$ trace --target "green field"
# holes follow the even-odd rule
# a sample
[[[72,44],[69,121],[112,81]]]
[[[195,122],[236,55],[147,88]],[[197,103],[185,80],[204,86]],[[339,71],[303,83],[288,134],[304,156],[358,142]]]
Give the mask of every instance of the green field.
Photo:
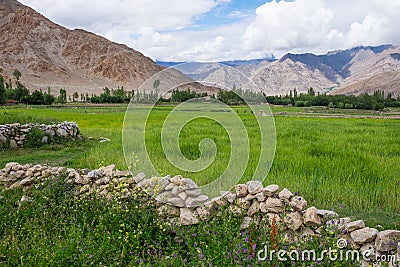
[[[385,119],[325,118],[315,117],[305,118],[293,116],[297,112],[310,112],[302,108],[273,107],[273,113],[285,111],[288,115],[275,118],[277,137],[277,144],[275,157],[270,173],[263,184],[275,183],[292,191],[297,191],[312,204],[320,208],[334,209],[342,215],[348,215],[354,218],[364,218],[372,226],[379,224],[398,228],[400,218],[400,129],[398,120]],[[57,145],[37,149],[11,150],[3,150],[0,159],[1,166],[10,161],[25,163],[44,163],[82,168],[97,168],[102,165],[115,164],[121,169],[127,169],[122,147],[122,136],[121,132],[126,108],[123,106],[105,107],[60,108],[52,109],[33,108],[7,109],[0,110],[1,123],[13,122],[17,119],[23,123],[32,120],[40,122],[63,121],[74,121],[78,123],[82,133],[89,140],[65,146]],[[199,157],[198,143],[205,137],[210,137],[216,142],[218,150],[216,163],[206,170],[197,174],[182,173],[203,184],[217,177],[226,165],[230,152],[229,139],[223,128],[208,120],[200,119],[192,122],[192,127],[184,127],[180,139],[180,146],[183,154],[188,158],[195,159]],[[164,156],[159,135],[162,123],[173,107],[169,106],[156,107],[152,113],[146,128],[146,140],[151,156],[160,174],[176,175],[180,171],[168,163]],[[252,121],[253,115],[242,107],[234,108],[249,129],[253,129]],[[253,131],[254,138],[250,138],[252,155],[259,153],[259,136],[257,131]],[[254,170],[252,157],[241,182],[247,181]],[[111,142],[99,143],[101,137],[110,138]]]
[[[74,188],[61,178],[25,192],[21,189],[1,192],[0,197],[0,265],[15,266],[181,266],[190,264],[196,266],[258,266],[262,264],[255,259],[256,252],[265,245],[273,246],[270,226],[239,231],[242,217],[223,212],[221,216],[216,216],[210,221],[187,227],[176,227],[159,219],[155,207],[146,195],[139,194],[127,200],[116,199],[109,202],[99,198],[79,198],[74,195]],[[275,119],[277,141],[275,157],[269,174],[266,178],[264,185],[274,183],[299,193],[312,205],[319,208],[334,209],[342,216],[365,220],[368,226],[389,229],[399,229],[400,215],[400,130],[398,119],[383,119],[372,111],[327,110],[319,108],[272,107],[272,111],[278,115]],[[76,121],[85,139],[79,142],[20,149],[1,149],[0,167],[11,161],[23,163],[42,163],[92,169],[115,163],[120,170],[128,168],[123,154],[122,132],[126,106],[83,106],[78,108],[67,107],[55,108],[31,108],[19,107],[0,109],[0,123],[28,122],[51,123],[62,121]],[[207,137],[215,141],[217,152],[215,161],[211,167],[200,172],[191,174],[179,170],[168,162],[163,153],[160,134],[163,123],[174,106],[159,106],[154,109],[146,126],[146,141],[150,156],[159,172],[164,175],[184,174],[203,184],[215,179],[228,163],[231,150],[226,130],[218,123],[202,118],[191,121],[180,133],[179,147],[186,158],[194,160],[200,157],[199,142]],[[254,116],[246,107],[233,107],[234,111],[249,130],[250,159],[241,181],[249,179],[256,167],[257,154],[260,150],[260,134],[255,125]],[[329,249],[336,241],[336,235],[323,239],[296,243],[297,249]],[[19,204],[22,195],[29,195],[34,202]],[[346,118],[322,117],[327,114],[352,115]],[[335,262],[335,266],[351,266],[349,262]],[[391,110],[385,116],[395,116],[400,110]],[[331,266],[333,262],[322,262],[314,266]],[[280,247],[293,246],[281,240]],[[302,262],[292,262],[292,266],[304,266]],[[133,119],[129,125],[135,128],[137,123]],[[112,141],[100,143],[102,137]],[[377,116],[372,118],[366,118],[361,116]]]

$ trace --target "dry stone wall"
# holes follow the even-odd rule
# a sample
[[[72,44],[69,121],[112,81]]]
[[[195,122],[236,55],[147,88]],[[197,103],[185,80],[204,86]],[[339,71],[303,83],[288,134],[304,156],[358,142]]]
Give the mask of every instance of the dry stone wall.
[[[78,125],[74,122],[65,122],[63,123],[50,125],[40,124],[28,124],[22,125],[18,123],[2,125],[0,125],[0,148],[5,147],[16,148],[20,147],[21,149],[29,139],[30,133],[31,135],[33,129],[38,129],[41,131],[40,135],[35,136],[41,136],[40,140],[29,140],[34,142],[49,143],[54,142],[57,138],[62,139],[69,140],[82,139],[79,129]]]
[[[318,209],[312,206],[302,197],[293,193],[286,188],[282,189],[277,185],[269,185],[264,187],[260,181],[251,181],[245,184],[236,184],[234,192],[221,192],[221,197],[210,199],[201,193],[200,189],[193,180],[180,176],[152,177],[148,178],[142,173],[134,176],[128,171],[119,171],[112,165],[94,170],[83,169],[79,170],[61,167],[51,167],[40,165],[9,163],[0,172],[0,180],[4,185],[6,190],[29,187],[55,177],[66,177],[67,182],[76,184],[76,195],[83,195],[95,194],[109,198],[118,197],[128,198],[140,190],[144,190],[154,197],[160,217],[169,219],[181,225],[188,225],[197,224],[201,221],[206,221],[222,207],[228,207],[228,212],[243,215],[242,229],[248,228],[252,224],[259,228],[265,225],[275,225],[284,233],[285,239],[294,241],[308,236],[317,237],[322,237],[326,231],[335,232],[340,235],[342,240],[346,240],[349,249],[358,250],[361,255],[368,254],[371,259],[378,255],[394,255],[399,263],[391,263],[387,266],[400,266],[400,231],[394,230],[379,231],[374,228],[366,227],[364,221],[360,220],[354,221],[347,217],[342,218],[334,211]],[[361,266],[381,266],[367,261],[362,261]]]

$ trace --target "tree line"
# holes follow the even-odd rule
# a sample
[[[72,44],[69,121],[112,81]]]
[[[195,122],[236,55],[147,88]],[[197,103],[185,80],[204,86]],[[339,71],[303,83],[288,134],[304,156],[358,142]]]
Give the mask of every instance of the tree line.
[[[322,106],[333,108],[381,110],[387,107],[400,107],[400,95],[395,99],[391,93],[385,95],[383,91],[376,90],[372,95],[365,93],[358,96],[350,95],[331,95],[316,93],[313,88],[309,88],[307,93],[298,93],[296,89],[290,90],[287,95],[267,96],[262,92],[255,92],[238,88],[234,85],[231,91],[223,90],[219,90],[219,92],[210,96],[206,93],[197,93],[189,89],[184,90],[178,89],[173,90],[169,98],[161,98],[158,91],[160,84],[160,80],[155,80],[153,84],[153,90],[149,92],[135,90],[127,90],[122,86],[116,89],[105,87],[100,95],[74,92],[72,95],[67,96],[67,90],[60,88],[58,97],[52,95],[50,87],[46,91],[36,90],[31,93],[21,81],[21,72],[15,68],[13,75],[16,83],[13,85],[11,79],[5,81],[0,67],[0,104],[4,104],[8,101],[34,105],[51,105],[54,103],[64,104],[68,102],[103,103],[128,103],[132,101],[139,103],[154,103],[166,102],[181,103],[193,98],[208,97],[211,99],[216,99],[228,105],[243,105],[249,102],[256,103],[261,103],[266,101],[271,104],[278,105],[290,105],[299,107]]]
[[[396,99],[390,92],[385,96],[385,92],[378,90],[371,95],[364,93],[358,96],[350,95],[328,95],[325,93],[316,93],[313,88],[309,88],[307,93],[298,93],[296,89],[283,96],[266,96],[267,102],[271,104],[280,105],[290,105],[299,107],[322,106],[333,108],[377,110],[381,110],[388,107],[400,107],[400,95]]]

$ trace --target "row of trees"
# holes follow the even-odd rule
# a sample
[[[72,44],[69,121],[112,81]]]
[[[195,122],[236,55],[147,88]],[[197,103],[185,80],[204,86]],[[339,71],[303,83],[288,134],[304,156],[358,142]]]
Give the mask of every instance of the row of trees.
[[[94,94],[90,95],[76,92],[67,98],[67,93],[65,89],[60,89],[58,98],[51,94],[50,87],[45,93],[41,90],[36,90],[31,93],[20,80],[21,76],[21,72],[16,69],[13,73],[15,80],[15,84],[14,88],[10,78],[6,83],[2,74],[2,70],[0,67],[0,104],[5,104],[7,100],[13,100],[17,102],[36,105],[50,105],[54,103],[78,102],[95,103],[128,103],[132,100],[139,103],[172,102],[178,103],[186,101],[190,99],[202,97],[207,97],[208,93],[197,93],[189,89],[183,90],[176,89],[172,91],[170,98],[160,98],[158,90],[160,84],[160,80],[155,80],[153,84],[154,91],[149,92],[129,91],[122,86],[115,89],[105,87],[102,94],[98,96]],[[313,88],[309,88],[307,93],[298,93],[296,89],[283,96],[267,96],[261,92],[254,92],[247,90],[239,89],[234,85],[231,91],[221,90],[218,92],[217,96],[213,95],[210,98],[216,99],[229,105],[241,105],[247,102],[259,103],[267,101],[268,103],[278,105],[291,105],[299,107],[320,106],[353,109],[382,110],[386,107],[400,107],[400,96],[394,98],[390,93],[385,96],[383,91],[376,91],[371,95],[365,93],[358,96],[336,95],[331,95],[316,93]]]
[[[387,107],[400,107],[400,95],[396,98],[390,93],[385,96],[384,92],[377,90],[371,95],[364,93],[358,96],[350,95],[331,95],[316,93],[313,88],[310,88],[306,94],[300,93],[299,95],[296,90],[290,91],[286,96],[266,96],[268,103],[278,105],[291,105],[299,107],[318,106],[324,106],[332,108],[360,109],[373,110],[381,110]]]

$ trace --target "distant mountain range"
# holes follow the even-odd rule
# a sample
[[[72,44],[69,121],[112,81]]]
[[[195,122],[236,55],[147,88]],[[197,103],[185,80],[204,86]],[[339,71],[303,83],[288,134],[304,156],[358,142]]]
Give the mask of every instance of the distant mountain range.
[[[199,63],[197,68],[186,74],[196,80],[227,84],[235,79],[236,72],[231,70],[231,66],[245,73],[262,90],[270,95],[283,95],[294,89],[300,92],[306,92],[311,86],[318,92],[328,92],[334,94],[353,94],[357,95],[366,92],[371,94],[376,90],[381,90],[394,95],[400,95],[400,48],[392,45],[374,46],[361,46],[346,50],[330,52],[324,55],[317,55],[309,53],[303,54],[287,54],[278,60],[258,60],[230,62],[218,62],[230,67],[220,67],[217,63],[205,65]],[[247,88],[247,80],[240,84],[235,84],[236,87]],[[163,66],[172,66],[175,64],[162,62]],[[194,67],[197,63],[191,63]]]
[[[100,93],[105,86],[115,88],[120,85],[130,90],[138,88],[144,81],[165,68],[178,64],[177,62],[155,62],[141,53],[126,46],[112,42],[102,37],[80,29],[70,30],[52,22],[32,9],[21,4],[15,0],[0,0],[0,66],[7,81],[11,77],[14,69],[19,69],[22,74],[22,81],[30,90],[52,88],[56,91],[60,88],[65,88],[70,95],[74,92],[83,93]],[[232,67],[244,73],[262,90],[269,95],[286,94],[295,88],[298,92],[306,92],[310,86],[319,92],[329,92],[333,94],[359,94],[364,92],[371,93],[377,89],[400,96],[400,48],[391,44],[374,47],[358,47],[347,50],[330,52],[325,55],[303,54],[287,54],[278,60],[274,58],[267,59],[239,60],[220,62],[226,66],[222,68],[217,64],[207,64],[193,63],[189,71],[184,74],[195,80],[222,84],[245,88],[250,81],[246,79],[234,80],[236,73]],[[196,84],[192,86],[196,91],[203,90],[216,92],[213,88]],[[182,77],[180,72],[174,72],[173,76],[177,79],[190,80]]]

